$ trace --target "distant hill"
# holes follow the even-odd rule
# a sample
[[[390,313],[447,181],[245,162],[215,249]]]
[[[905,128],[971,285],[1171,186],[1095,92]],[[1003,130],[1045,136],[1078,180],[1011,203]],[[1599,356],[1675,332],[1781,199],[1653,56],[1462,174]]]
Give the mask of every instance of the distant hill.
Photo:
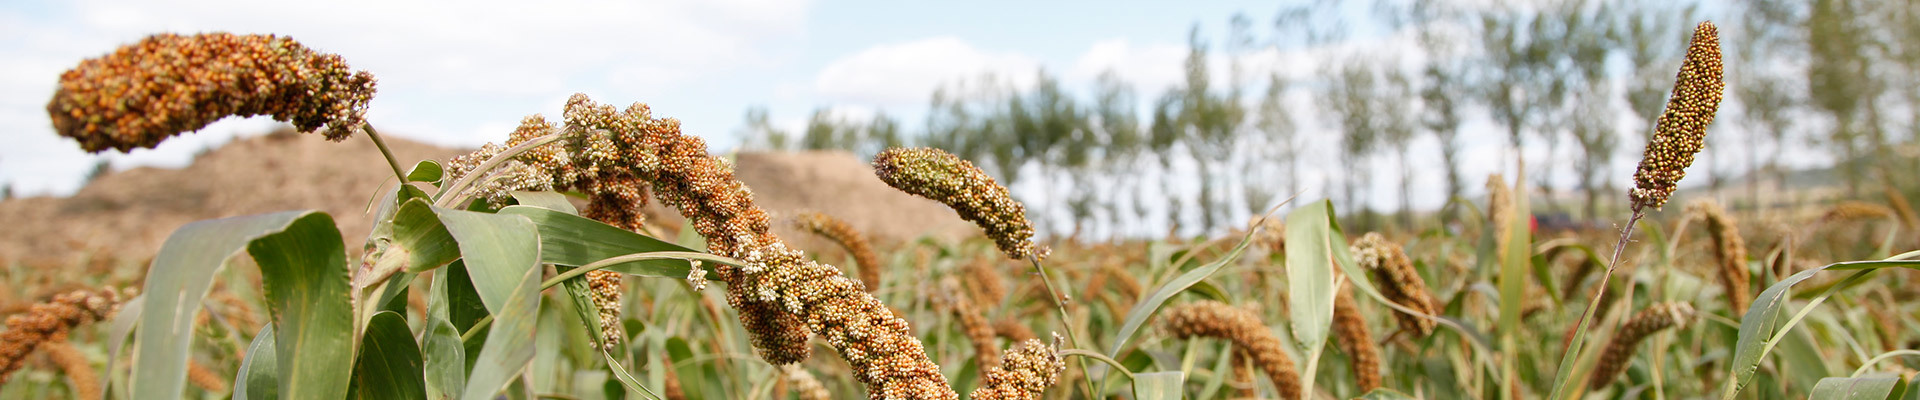
[[[192,221],[298,209],[318,209],[333,215],[351,250],[357,250],[372,225],[366,210],[371,198],[393,183],[390,170],[370,140],[355,138],[339,143],[289,132],[239,139],[197,157],[190,166],[178,169],[137,168],[103,174],[69,197],[32,197],[0,201],[0,258],[7,265],[62,265],[101,255],[126,260],[148,260],[173,230]],[[814,210],[838,216],[884,243],[910,240],[927,232],[950,238],[970,234],[970,226],[939,204],[894,191],[877,180],[867,164],[847,153],[749,153],[736,156],[736,175],[753,189],[757,203],[779,218],[799,210]],[[404,165],[423,159],[443,160],[466,151],[393,138],[388,143]],[[841,261],[839,249],[781,226],[782,236],[803,249],[822,252],[828,261]],[[666,226],[681,226],[678,215],[655,204],[651,211]]]

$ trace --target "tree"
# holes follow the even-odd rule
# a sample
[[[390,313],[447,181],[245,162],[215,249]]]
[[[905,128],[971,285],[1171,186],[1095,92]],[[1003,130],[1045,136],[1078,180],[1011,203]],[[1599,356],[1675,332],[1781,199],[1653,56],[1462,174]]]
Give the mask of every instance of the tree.
[[[1217,167],[1231,159],[1238,140],[1238,127],[1244,119],[1245,113],[1232,89],[1226,94],[1218,94],[1212,89],[1208,69],[1208,50],[1199,33],[1199,27],[1196,23],[1189,34],[1189,53],[1185,62],[1186,76],[1179,112],[1179,127],[1186,145],[1199,167],[1201,188],[1199,203],[1203,227],[1210,232],[1219,225],[1215,217],[1225,217],[1219,213],[1222,198],[1217,198],[1224,190],[1215,186],[1219,183],[1214,175]]]
[[[1408,150],[1417,130],[1417,114],[1401,111],[1414,109],[1414,93],[1413,84],[1409,78],[1398,66],[1398,62],[1383,62],[1385,85],[1372,93],[1372,108],[1379,112],[1374,116],[1380,120],[1378,137],[1379,143],[1392,150],[1401,168],[1400,172],[1399,209],[1402,224],[1409,230],[1413,225],[1411,202],[1413,171]]]
[[[788,150],[791,145],[789,135],[786,131],[776,128],[771,124],[768,109],[763,105],[748,107],[745,116],[745,126],[740,134],[745,140],[745,147],[751,149],[782,150]]]
[[[1285,165],[1288,186],[1287,193],[1298,193],[1300,189],[1299,175],[1297,171],[1299,151],[1297,140],[1297,126],[1287,106],[1285,97],[1289,87],[1289,80],[1275,72],[1269,78],[1269,84],[1258,107],[1258,121],[1256,125],[1260,132],[1264,134],[1269,142],[1277,145],[1275,151],[1280,162]]]
[[[1881,89],[1869,72],[1870,61],[1867,52],[1871,40],[1856,18],[1859,11],[1856,4],[1846,0],[1816,0],[1812,6],[1812,12],[1806,22],[1809,43],[1819,43],[1809,47],[1807,78],[1811,104],[1831,117],[1835,124],[1823,142],[1839,152],[1842,157],[1839,164],[1851,195],[1858,196],[1864,173],[1864,157],[1868,149],[1883,149],[1885,142],[1878,127],[1866,120]]]
[[[1322,103],[1331,107],[1341,132],[1341,162],[1349,170],[1344,181],[1344,193],[1345,209],[1357,216],[1361,211],[1359,197],[1356,193],[1358,185],[1371,181],[1368,167],[1369,156],[1377,147],[1382,129],[1376,117],[1381,110],[1376,108],[1375,92],[1377,83],[1374,72],[1356,61],[1350,60],[1342,64],[1322,70],[1328,83]]]

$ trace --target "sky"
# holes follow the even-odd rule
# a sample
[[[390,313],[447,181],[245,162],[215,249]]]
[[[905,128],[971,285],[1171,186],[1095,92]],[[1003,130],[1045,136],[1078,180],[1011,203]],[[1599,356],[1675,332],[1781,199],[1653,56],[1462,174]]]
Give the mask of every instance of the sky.
[[[63,70],[154,33],[232,32],[285,34],[318,51],[340,54],[353,68],[371,72],[380,80],[368,117],[384,134],[443,145],[469,147],[504,139],[524,115],[543,114],[557,120],[566,97],[582,92],[605,104],[649,103],[657,116],[679,118],[686,133],[702,136],[720,153],[740,146],[747,108],[766,106],[775,125],[799,133],[814,110],[827,109],[840,118],[864,120],[881,111],[897,118],[907,132],[919,132],[934,88],[990,73],[1027,86],[1040,69],[1058,77],[1066,90],[1085,99],[1097,75],[1110,70],[1134,87],[1140,108],[1183,79],[1189,31],[1198,22],[1203,38],[1218,40],[1235,12],[1249,16],[1257,39],[1283,37],[1273,26],[1280,2],[1011,1],[933,2],[725,0],[602,1],[598,0],[427,2],[400,0],[318,2],[73,0],[0,0],[0,91],[0,181],[20,196],[71,194],[102,160],[115,168],[184,166],[196,152],[272,128],[272,120],[231,118],[149,149],[92,155],[53,133],[44,109]],[[1415,68],[1426,56],[1411,31],[1359,25],[1345,40],[1314,47],[1258,48],[1238,58],[1249,83],[1276,72],[1299,82],[1287,98],[1301,132],[1301,200],[1337,196],[1342,181],[1363,181],[1362,194],[1373,209],[1398,209],[1401,162],[1389,154],[1371,159],[1372,178],[1351,177],[1339,158],[1339,133],[1312,95],[1320,64],[1357,57]],[[1489,173],[1513,170],[1503,131],[1475,104],[1464,110],[1461,168],[1468,197],[1479,196]],[[1410,144],[1413,207],[1432,210],[1445,203],[1445,170],[1434,137],[1422,134]],[[1635,130],[1646,129],[1620,98],[1612,107],[1621,140],[1607,175],[1615,188],[1628,185],[1641,146]],[[1576,151],[1569,143],[1553,153],[1532,139],[1522,151],[1566,194],[1574,187]],[[1048,187],[1046,180],[1026,179],[1012,189],[1026,201],[1057,210],[1069,188]],[[1223,82],[1229,74],[1225,54],[1214,51],[1210,74]],[[1703,164],[1745,162],[1705,153],[1692,174],[1707,175]],[[1197,183],[1175,188],[1191,205],[1198,197]],[[1174,165],[1172,173],[1189,175],[1197,168],[1190,161]],[[1364,2],[1348,2],[1344,14],[1365,14]],[[1265,83],[1253,83],[1246,101],[1253,102]],[[1625,89],[1625,77],[1615,72],[1614,93]],[[1696,177],[1682,186],[1699,186],[1708,180]],[[1170,171],[1141,171],[1142,178]]]
[[[679,118],[686,132],[704,137],[720,151],[737,146],[745,109],[758,105],[770,107],[775,124],[798,129],[815,108],[832,108],[836,114],[857,117],[880,111],[899,116],[908,128],[919,127],[931,92],[938,85],[993,72],[1023,83],[1043,67],[1070,87],[1086,86],[1101,72],[1112,68],[1142,93],[1156,93],[1179,80],[1189,27],[1198,21],[1217,31],[1234,12],[1246,12],[1256,21],[1269,21],[1279,5],[1269,2],[925,2],[728,0],[722,1],[478,1],[458,3],[406,1],[275,2],[244,1],[5,0],[0,7],[0,75],[0,181],[12,185],[17,195],[60,195],[74,192],[94,165],[104,159],[115,168],[185,165],[197,151],[270,128],[271,120],[227,118],[196,133],[175,137],[155,149],[94,155],[80,151],[73,141],[55,135],[44,110],[63,70],[154,33],[232,32],[285,34],[319,51],[339,54],[354,68],[371,72],[380,80],[368,117],[384,134],[445,145],[472,146],[503,139],[523,116],[538,113],[556,117],[568,96],[579,91],[609,104],[649,103],[658,115]]]

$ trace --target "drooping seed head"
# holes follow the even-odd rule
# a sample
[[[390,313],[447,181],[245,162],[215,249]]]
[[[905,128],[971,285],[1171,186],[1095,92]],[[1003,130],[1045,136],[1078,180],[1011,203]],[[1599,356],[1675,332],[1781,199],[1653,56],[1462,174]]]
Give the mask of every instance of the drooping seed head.
[[[1385,298],[1397,304],[1430,315],[1438,315],[1441,311],[1438,302],[1434,300],[1424,280],[1414,268],[1412,261],[1401,246],[1388,240],[1378,233],[1371,232],[1364,235],[1350,247],[1355,263],[1363,269],[1372,271],[1371,275]],[[1435,321],[1421,316],[1396,311],[1394,315],[1403,329],[1407,329],[1420,338],[1431,334],[1435,328]]]
[[[1635,188],[1628,194],[1635,210],[1645,207],[1660,209],[1668,200],[1694,159],[1695,154],[1702,149],[1707,128],[1712,122],[1724,91],[1723,73],[1716,27],[1710,22],[1702,22],[1696,27],[1685,58],[1678,74],[1675,86],[1663,113],[1656,122],[1655,131],[1645,149],[1643,158],[1635,174]]]
[[[1299,376],[1292,360],[1286,353],[1282,342],[1253,312],[1214,301],[1200,301],[1171,307],[1163,311],[1159,317],[1161,326],[1175,337],[1185,339],[1196,337],[1223,339],[1230,341],[1235,348],[1267,372],[1268,377],[1284,399],[1300,399],[1303,391]]]
[[[315,52],[285,36],[206,33],[193,35],[157,34],[98,58],[89,59],[61,75],[59,86],[47,108],[57,133],[78,140],[83,149],[92,152],[149,148],[176,134],[195,131],[225,117],[267,115],[310,133],[326,127],[325,136],[334,142],[344,139],[364,123],[364,115],[375,90],[375,79],[368,72],[351,70],[338,55]]]
[[[839,245],[853,257],[857,265],[860,279],[868,292],[878,291],[881,283],[881,268],[880,259],[865,236],[844,221],[826,214],[817,212],[805,212],[794,217],[795,224],[803,230],[828,239]]]
[[[999,249],[1013,259],[1044,258],[1049,251],[1033,243],[1034,227],[1026,217],[1023,205],[1011,197],[1008,190],[972,163],[945,151],[932,148],[893,148],[876,155],[873,161],[876,175],[889,186],[907,193],[937,201],[955,210],[960,216],[985,230],[988,237],[994,239]]]
[[[637,103],[623,110],[594,102],[582,94],[567,100],[564,125],[551,124],[539,117],[528,117],[508,142],[509,147],[553,134],[559,139],[512,158],[528,167],[529,179],[551,183],[551,189],[593,192],[631,182],[645,184],[660,202],[678,211],[707,242],[707,251],[739,260],[742,265],[715,265],[715,276],[726,283],[728,303],[734,307],[757,353],[772,365],[793,364],[809,357],[809,338],[816,334],[843,358],[873,399],[952,399],[957,397],[905,320],[833,266],[812,261],[772,233],[769,214],[753,204],[752,192],[734,177],[732,165],[710,154],[702,138],[682,133],[678,120],[654,118],[648,106]],[[482,173],[471,168],[449,168],[449,172]]]
[[[989,369],[981,385],[970,394],[970,399],[985,400],[1038,400],[1045,390],[1058,382],[1059,374],[1065,370],[1065,364],[1060,352],[1061,337],[1056,333],[1052,344],[1048,345],[1037,339],[1027,340],[1017,347],[1006,352],[1000,366]]]
[[[1589,383],[1589,388],[1596,391],[1605,388],[1626,368],[1639,344],[1651,335],[1667,328],[1684,326],[1693,318],[1695,311],[1690,304],[1682,302],[1665,302],[1654,304],[1633,315],[1625,324],[1621,326],[1602,354],[1601,360],[1592,372]]]
[[[1718,261],[1717,275],[1731,307],[1732,315],[1743,315],[1751,301],[1752,295],[1749,291],[1750,274],[1746,266],[1748,256],[1746,247],[1735,220],[1715,201],[1709,198],[1693,202],[1688,205],[1689,214],[1706,222],[1709,234],[1715,246],[1715,256]]]
[[[0,384],[5,384],[8,375],[21,366],[22,362],[43,343],[65,337],[68,331],[77,326],[105,319],[117,310],[124,298],[116,290],[104,289],[95,291],[82,290],[61,294],[46,302],[31,305],[26,312],[10,316],[5,319],[6,331],[0,333]]]

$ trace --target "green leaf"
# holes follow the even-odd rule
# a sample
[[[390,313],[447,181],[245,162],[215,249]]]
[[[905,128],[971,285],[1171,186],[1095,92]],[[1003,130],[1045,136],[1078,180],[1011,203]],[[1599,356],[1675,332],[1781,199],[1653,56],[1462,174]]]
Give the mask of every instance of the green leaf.
[[[539,290],[541,269],[529,268],[521,272],[517,284],[512,287],[501,309],[494,314],[495,320],[489,325],[490,329],[460,398],[465,399],[482,399],[491,398],[505,388],[531,363],[535,350],[535,336],[541,295]]]
[[[277,328],[276,349],[280,393],[288,399],[339,399],[346,395],[352,370],[340,366],[351,365],[355,348],[349,272],[340,235],[332,219],[325,213],[308,213],[293,222],[283,231],[266,235],[249,243],[248,252],[260,269],[273,324]]]
[[[426,399],[420,349],[414,342],[405,317],[390,311],[384,311],[374,315],[362,338],[363,342],[359,358],[354,367],[353,396],[358,399],[390,399],[411,400]]]
[[[1502,251],[1499,278],[1500,306],[1496,329],[1499,336],[1503,354],[1514,355],[1519,353],[1516,335],[1520,326],[1520,317],[1525,298],[1526,273],[1530,264],[1531,240],[1531,215],[1525,172],[1522,168],[1513,187],[1512,217],[1508,222],[1507,237],[1499,239],[1499,247]],[[1519,383],[1517,357],[1500,357],[1503,393],[1511,393]]]
[[[1258,230],[1250,230],[1234,248],[1217,260],[1184,273],[1156,288],[1152,293],[1129,310],[1120,330],[1107,354],[1110,357],[1119,358],[1120,352],[1130,340],[1151,316],[1155,314],[1166,301],[1208,277],[1240,256],[1252,241],[1251,237]]]
[[[701,252],[696,250],[666,242],[589,219],[549,209],[522,205],[505,207],[499,214],[524,216],[537,226],[541,245],[540,262],[571,266],[582,266],[605,259],[630,254],[665,251],[684,252]],[[688,276],[692,264],[683,259],[658,259],[622,263],[606,269],[633,275],[674,278],[679,279]]]
[[[1730,366],[1733,379],[1728,381],[1722,394],[1722,399],[1731,399],[1752,382],[1759,365],[1767,353],[1785,337],[1785,333],[1838,289],[1848,286],[1845,281],[1832,286],[1823,294],[1813,299],[1796,314],[1784,323],[1779,322],[1789,304],[1788,297],[1791,287],[1808,279],[1822,271],[1833,270],[1855,270],[1860,271],[1844,279],[1849,280],[1863,279],[1870,272],[1884,268],[1899,268],[1920,269],[1920,261],[1900,260],[1862,261],[1836,263],[1800,272],[1774,284],[1757,296],[1742,319],[1734,354]]]
[[[438,209],[437,213],[451,235],[457,240],[461,255],[475,290],[490,313],[499,314],[515,289],[517,281],[529,271],[539,271],[541,242],[532,223],[527,218],[515,215],[491,214],[467,211]]]
[[[192,322],[217,273],[231,256],[262,235],[284,230],[296,220],[312,213],[307,210],[193,222],[180,228],[170,235],[150,266],[142,293],[161,293],[169,295],[146,298],[135,339],[138,352],[132,373],[130,394],[136,399],[170,399],[180,397],[185,387],[185,367],[194,330]]]
[[[116,387],[110,383],[116,370],[115,366],[128,339],[132,335],[134,326],[140,319],[144,305],[144,295],[139,295],[123,303],[112,318],[109,329],[109,334],[106,338],[109,350],[104,371],[108,372],[100,377],[100,387],[106,389],[102,394],[106,394]]]
[[[409,182],[436,182],[440,181],[444,173],[442,168],[436,161],[430,160],[422,160],[415,165],[413,169],[408,172],[406,176]]]
[[[434,276],[433,286],[438,293],[431,295],[421,340],[425,392],[428,398],[438,400],[453,399],[456,394],[465,387],[466,375],[466,353],[460,339],[460,331],[449,319],[451,301],[448,293],[451,273],[441,273]],[[456,269],[448,268],[449,272]]]
[[[518,204],[561,212],[570,215],[579,215],[578,211],[564,194],[548,191],[533,192],[529,191],[515,191],[510,193]]]
[[[1334,298],[1336,288],[1333,269],[1341,265],[1353,265],[1344,237],[1332,218],[1334,214],[1331,202],[1324,200],[1316,204],[1309,204],[1291,212],[1286,219],[1286,266],[1292,331],[1296,346],[1307,361],[1301,375],[1304,388],[1312,388],[1318,359],[1324,348],[1332,318]]]
[[[572,309],[576,315],[588,329],[589,336],[595,347],[601,349],[606,349],[610,348],[606,342],[604,335],[599,334],[603,329],[599,318],[597,305],[592,301],[592,291],[587,280],[583,278],[567,279],[561,282],[561,286],[565,289],[565,294],[572,303]],[[564,273],[572,269],[571,267],[557,266],[556,271]]]
[[[425,200],[413,199],[403,203],[393,217],[393,241],[382,254],[382,258],[389,257],[402,257],[407,262],[406,271],[416,273],[441,267],[460,257],[460,248],[452,235],[429,203]]]
[[[278,398],[278,378],[276,368],[275,342],[273,325],[269,323],[264,325],[248,347],[247,354],[238,371],[232,393],[234,400],[274,400]]]
[[[1907,389],[1905,379],[1898,374],[1881,373],[1858,377],[1830,377],[1819,380],[1807,397],[1811,399],[1859,400],[1884,400],[1899,399]]]
[[[1161,372],[1139,373],[1133,375],[1133,382],[1134,398],[1141,400],[1177,400],[1182,398],[1182,388],[1184,384],[1184,377],[1181,371],[1163,371]]]

